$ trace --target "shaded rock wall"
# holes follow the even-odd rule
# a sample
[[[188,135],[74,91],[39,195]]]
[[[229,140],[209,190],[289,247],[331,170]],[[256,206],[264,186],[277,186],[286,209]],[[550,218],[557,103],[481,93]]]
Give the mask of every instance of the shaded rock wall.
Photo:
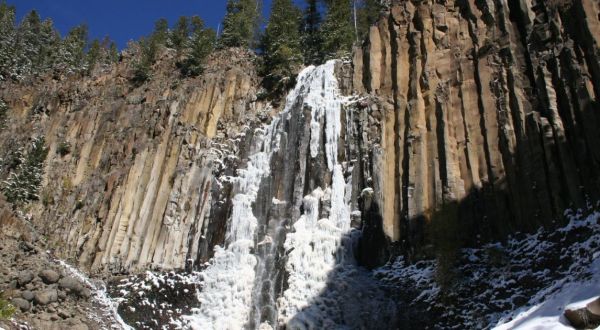
[[[584,206],[587,200],[597,200],[600,185],[599,106],[597,96],[600,91],[599,49],[600,27],[600,2],[595,0],[551,1],[459,0],[431,1],[398,1],[370,32],[365,45],[354,53],[352,83],[356,91],[376,96],[383,108],[382,135],[378,176],[374,176],[375,200],[380,206],[384,232],[391,241],[401,241],[407,247],[424,243],[427,224],[438,221],[455,222],[469,239],[500,237],[515,230],[531,230],[542,224],[550,224],[561,217],[564,208]]]

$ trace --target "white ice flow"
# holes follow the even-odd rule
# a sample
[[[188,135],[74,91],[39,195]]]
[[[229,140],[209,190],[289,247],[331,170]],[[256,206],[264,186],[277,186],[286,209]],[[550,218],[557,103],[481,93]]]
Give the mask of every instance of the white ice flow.
[[[238,171],[238,176],[233,178],[235,195],[232,200],[232,214],[229,221],[225,247],[216,247],[214,256],[209,266],[201,274],[202,288],[199,294],[200,307],[190,315],[185,317],[192,329],[242,329],[248,321],[252,307],[252,293],[256,275],[255,270],[257,260],[253,252],[257,220],[252,210],[252,205],[256,200],[261,181],[271,174],[270,165],[271,156],[278,147],[282,128],[280,124],[293,107],[302,101],[313,109],[313,122],[318,121],[323,115],[327,116],[326,148],[329,168],[333,168],[337,158],[337,139],[340,133],[340,102],[335,99],[339,95],[334,74],[334,61],[318,67],[311,66],[300,72],[296,88],[288,95],[284,110],[255,137],[246,168]],[[332,227],[323,233],[325,241],[339,239],[340,231],[337,227],[340,217],[347,213],[344,207],[344,181],[340,165],[334,167],[334,183],[336,189],[325,189],[332,198],[332,214],[334,209],[337,216],[330,221],[320,222],[321,226]],[[311,139],[311,152],[318,152],[319,141]],[[331,265],[331,257],[326,257],[326,264]],[[336,249],[325,246],[323,252]],[[327,267],[322,265],[320,270],[326,273]]]
[[[313,158],[318,155],[320,146],[324,145],[328,168],[332,173],[332,183],[330,187],[318,187],[303,199],[304,213],[293,225],[294,230],[287,235],[284,246],[288,254],[286,269],[288,273],[288,288],[278,300],[279,322],[285,324],[319,295],[327,285],[327,279],[336,265],[352,259],[351,248],[340,249],[342,242],[350,230],[350,212],[351,182],[345,182],[341,164],[338,163],[338,142],[341,131],[341,116],[343,97],[340,93],[334,71],[335,61],[330,61],[315,70],[315,79],[312,79],[309,92],[305,98],[305,105],[311,109],[311,129],[310,152]],[[328,218],[320,218],[319,204],[323,201],[331,201]],[[321,119],[324,119],[324,144],[319,140],[322,136]]]
[[[59,259],[55,259],[55,262],[64,268],[66,272],[80,281],[92,289],[93,294],[92,298],[98,305],[100,309],[96,312],[112,322],[113,323],[109,324],[111,330],[115,329],[132,330],[133,328],[126,324],[118,313],[118,304],[108,296],[104,283],[94,283],[83,273],[74,267]],[[98,322],[102,323],[105,322],[101,320]],[[109,328],[102,327],[102,330]],[[94,317],[94,314],[89,316]]]

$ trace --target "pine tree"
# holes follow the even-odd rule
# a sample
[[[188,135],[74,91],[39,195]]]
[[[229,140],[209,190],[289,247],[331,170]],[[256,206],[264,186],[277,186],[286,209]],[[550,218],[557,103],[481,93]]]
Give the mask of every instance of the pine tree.
[[[28,201],[39,199],[38,191],[43,179],[43,165],[49,149],[45,146],[45,141],[42,136],[33,140],[30,148],[25,155],[21,148],[18,152],[19,156],[19,163],[16,167],[10,174],[7,180],[3,184],[3,191],[8,201],[16,205],[19,205]]]
[[[160,45],[166,45],[168,40],[169,40],[169,31],[168,22],[165,18],[161,18],[155,22],[155,25],[153,33],[153,37],[156,43]]]
[[[17,60],[16,67],[19,76],[24,76],[34,73],[38,73],[36,69],[39,67],[41,42],[39,38],[42,24],[39,14],[35,10],[31,10],[23,19],[17,30],[17,35],[15,55]]]
[[[118,48],[115,42],[111,42],[110,44],[108,53],[109,63],[115,63],[119,61],[119,53]]]
[[[181,56],[182,52],[186,47],[189,40],[189,29],[188,18],[184,16],[181,16],[175,26],[170,36],[170,43],[177,52],[177,57]]]
[[[261,4],[261,0],[228,0],[226,10],[226,14],[223,23],[223,31],[220,37],[220,47],[244,47],[248,48],[253,47],[260,20]]]
[[[7,5],[5,1],[0,2],[0,81],[6,80],[11,78],[15,78],[15,65],[17,61],[15,51],[16,40],[15,19],[15,14],[16,10],[14,6]]]
[[[352,14],[352,6],[350,0],[329,0],[326,2],[327,8],[327,14],[321,29],[323,33],[325,56],[327,58],[337,58],[349,55],[353,44],[355,40],[355,33]]]
[[[381,0],[363,0],[358,2],[355,10],[356,10],[358,29],[358,36],[359,40],[364,38],[368,33],[371,26],[376,23],[380,16],[381,12],[384,8]]]
[[[39,53],[40,58],[37,69],[40,73],[44,73],[49,71],[54,67],[56,63],[60,45],[61,41],[60,36],[58,32],[55,28],[52,19],[47,19],[42,22],[39,39],[41,40],[41,45]]]
[[[8,106],[3,99],[0,98],[0,129],[4,128],[5,123],[7,114],[8,112]]]
[[[138,55],[137,61],[134,64],[134,69],[133,76],[131,79],[135,86],[140,86],[146,81],[150,78],[152,65],[154,64],[158,50],[158,46],[153,37],[143,38],[139,41],[140,52]]]
[[[260,69],[260,73],[264,77],[263,82],[265,88],[276,96],[281,94],[288,88],[295,84],[295,75],[299,67],[303,61],[301,54],[302,52],[300,44],[300,21],[301,13],[299,9],[293,4],[292,0],[274,0],[272,5],[270,18],[265,30],[261,45],[263,52],[263,62]]]
[[[103,50],[100,42],[98,39],[94,39],[90,45],[88,51],[86,55],[86,58],[88,73],[89,74],[93,71],[95,67],[102,59],[102,54]]]
[[[185,58],[180,65],[181,73],[185,76],[196,76],[201,74],[204,69],[204,62],[207,56],[213,51],[216,39],[216,34],[213,29],[205,28],[203,20],[197,16],[193,16],[191,19],[192,34],[189,43],[189,48]]]
[[[324,58],[323,51],[323,41],[321,31],[320,32],[321,17],[318,6],[317,0],[308,0],[304,15],[302,31],[302,38],[304,62],[306,65],[317,64],[321,64]]]
[[[70,30],[67,36],[62,40],[58,56],[58,68],[62,71],[68,73],[72,73],[84,71],[87,69],[85,50],[87,43],[88,30],[86,25],[80,25]]]

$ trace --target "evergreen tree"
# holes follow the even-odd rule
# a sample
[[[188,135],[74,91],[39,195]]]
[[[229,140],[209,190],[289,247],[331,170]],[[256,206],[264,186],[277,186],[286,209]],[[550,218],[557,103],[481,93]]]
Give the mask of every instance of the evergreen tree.
[[[166,45],[168,40],[169,40],[169,31],[168,22],[165,18],[161,18],[155,22],[155,25],[153,33],[153,39],[154,37],[156,43],[160,45]]]
[[[88,74],[92,72],[96,65],[97,64],[102,61],[102,55],[103,49],[99,40],[98,39],[94,39],[90,45],[86,56]]]
[[[15,49],[16,41],[15,18],[15,7],[7,5],[5,1],[0,2],[0,81],[12,78],[15,78],[16,73],[14,69],[17,61]]]
[[[214,30],[205,28],[203,20],[197,16],[193,16],[191,19],[191,24],[192,32],[191,39],[189,42],[189,47],[187,56],[180,65],[180,70],[184,76],[195,76],[200,75],[203,71],[204,67],[203,67],[206,57],[213,51],[216,39],[216,34]]]
[[[16,68],[19,76],[30,75],[28,74],[37,73],[35,68],[39,67],[41,42],[39,37],[40,35],[42,23],[39,15],[35,10],[31,10],[23,19],[17,30],[17,35],[15,55],[17,60],[16,64]]]
[[[118,48],[115,42],[111,42],[110,44],[108,53],[109,63],[115,63],[119,61],[119,53]]]
[[[85,49],[87,44],[87,37],[88,33],[87,26],[81,25],[70,30],[67,36],[62,40],[58,56],[58,68],[62,71],[68,73],[80,72],[86,70],[87,68]]]
[[[353,44],[355,40],[355,32],[352,13],[352,3],[348,0],[326,0],[327,10],[327,14],[321,29],[323,35],[325,55],[326,58],[337,58],[349,55]]]
[[[263,53],[263,61],[260,70],[265,88],[276,96],[281,94],[290,87],[295,84],[295,75],[303,60],[301,56],[302,52],[300,44],[300,21],[301,13],[299,9],[293,4],[292,0],[274,0],[272,5],[270,18],[265,30],[261,45]]]
[[[254,47],[255,38],[260,21],[261,5],[261,0],[228,0],[226,10],[226,14],[223,23],[223,31],[220,37],[220,47]]]
[[[0,98],[0,129],[4,128],[5,123],[8,110],[8,107],[4,100]]]
[[[38,191],[43,179],[43,165],[49,149],[45,146],[45,141],[42,136],[33,140],[30,148],[25,155],[21,149],[18,153],[20,155],[18,164],[15,169],[11,172],[7,180],[3,184],[3,191],[8,201],[16,205],[24,203],[31,200],[38,200]]]
[[[320,29],[321,21],[321,17],[318,6],[318,0],[308,0],[304,15],[302,31],[302,38],[304,62],[306,65],[317,64],[321,64],[324,58],[323,51],[323,41]]]
[[[61,41],[60,36],[58,32],[55,28],[52,19],[47,19],[42,22],[40,33],[41,46],[39,53],[40,58],[37,69],[40,73],[44,73],[50,70],[55,66],[60,45]]]
[[[134,69],[133,76],[131,79],[135,86],[140,86],[146,81],[150,78],[152,65],[154,64],[158,50],[158,46],[154,38],[151,37],[147,38],[142,38],[139,42],[140,52],[137,60],[134,64]]]
[[[170,38],[170,42],[172,46],[177,52],[178,58],[186,47],[189,40],[189,29],[188,18],[184,16],[181,16],[175,26],[171,34]]]
[[[359,2],[358,1],[355,9],[357,18],[358,40],[363,39],[368,33],[371,26],[376,23],[380,16],[380,14],[384,7],[381,0],[363,0]]]

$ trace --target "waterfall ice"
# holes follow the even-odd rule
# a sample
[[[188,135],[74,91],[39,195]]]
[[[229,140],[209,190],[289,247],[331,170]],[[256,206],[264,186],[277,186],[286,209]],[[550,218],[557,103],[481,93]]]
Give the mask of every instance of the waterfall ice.
[[[328,168],[332,173],[332,181],[330,187],[318,187],[303,199],[304,213],[294,224],[294,231],[288,234],[285,243],[285,250],[289,251],[286,267],[288,274],[288,287],[278,301],[279,319],[280,323],[286,323],[303,308],[307,306],[326,287],[328,276],[337,264],[351,260],[351,248],[339,250],[350,229],[350,191],[344,178],[342,166],[338,162],[338,143],[341,132],[341,109],[343,98],[340,94],[334,71],[334,62],[330,61],[318,68],[320,79],[312,82],[310,91],[305,99],[307,104],[311,109],[311,141],[310,145],[311,157],[317,157],[320,145],[324,145]],[[322,199],[328,199],[331,203],[328,217],[319,219],[319,206]],[[319,122],[324,117],[324,126],[325,143],[319,142],[321,128]]]
[[[239,170],[237,177],[233,178],[235,195],[232,199],[232,212],[229,221],[225,247],[217,247],[211,263],[202,274],[202,289],[199,296],[201,306],[187,318],[192,329],[242,329],[250,324],[257,328],[277,327],[276,324],[261,323],[260,316],[250,323],[253,304],[253,292],[257,276],[263,276],[266,268],[257,266],[259,261],[254,248],[273,243],[272,238],[267,236],[258,243],[257,230],[258,220],[253,212],[252,205],[256,202],[261,181],[271,175],[270,163],[274,151],[279,148],[281,135],[285,134],[283,122],[292,110],[301,111],[306,108],[310,109],[310,138],[309,145],[310,157],[315,158],[323,151],[332,180],[328,186],[318,187],[304,198],[303,207],[304,211],[299,219],[290,219],[294,229],[287,235],[283,245],[288,254],[285,270],[289,275],[287,288],[277,301],[278,321],[284,323],[319,294],[326,284],[327,277],[337,264],[352,259],[351,252],[338,251],[350,229],[350,190],[344,177],[342,165],[338,163],[338,143],[342,128],[341,117],[343,98],[340,94],[335,73],[335,61],[330,61],[318,67],[308,67],[300,73],[296,87],[288,96],[283,112],[268,125],[255,137],[245,169]],[[324,199],[331,205],[327,217],[319,218],[323,213],[319,208]]]

